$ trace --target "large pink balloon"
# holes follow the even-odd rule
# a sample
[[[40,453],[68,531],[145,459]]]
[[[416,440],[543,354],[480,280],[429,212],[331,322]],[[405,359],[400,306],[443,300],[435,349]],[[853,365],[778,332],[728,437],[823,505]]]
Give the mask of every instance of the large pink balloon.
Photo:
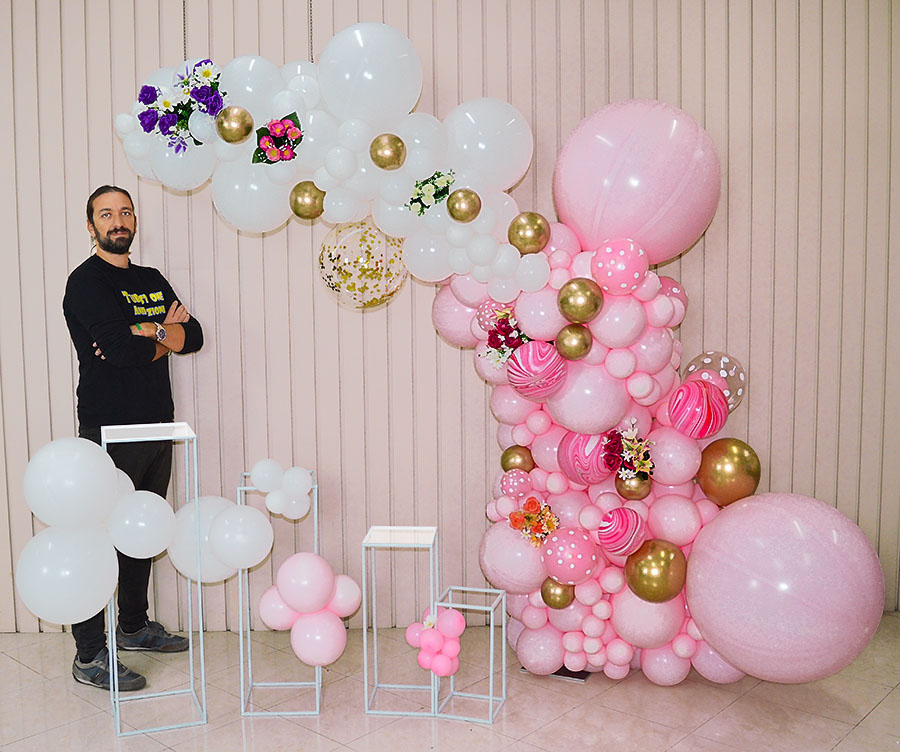
[[[523,667],[531,673],[538,675],[548,675],[560,669],[563,665],[565,657],[565,650],[562,644],[562,633],[549,623],[538,629],[525,629],[520,633],[516,645],[517,656]]]
[[[470,326],[476,311],[460,302],[455,296],[450,285],[445,285],[437,293],[432,305],[432,318],[436,331],[450,344],[463,348],[474,348],[478,343],[478,339],[472,334]]]
[[[523,292],[517,299],[515,305],[515,316],[520,330],[533,340],[541,340],[550,341],[554,340],[561,329],[570,323],[560,313],[557,301],[558,292],[549,286],[535,292]]]
[[[710,137],[689,115],[670,105],[651,100],[630,100],[611,104],[583,120],[567,140],[558,159],[554,176],[554,200],[560,220],[573,229],[585,250],[596,250],[607,238],[632,237],[642,245],[653,265],[676,256],[694,243],[705,230],[714,215],[720,192],[719,164]]]
[[[326,607],[333,597],[335,590],[335,576],[330,564],[323,558],[310,552],[301,552],[291,556],[281,565],[276,575],[276,584],[278,592],[286,604],[295,611],[302,613],[315,612]]]
[[[796,494],[770,493],[745,498],[725,508],[696,537],[689,561],[686,590],[692,616],[705,641],[730,664],[743,672],[770,681],[790,683],[808,682],[828,676],[851,663],[871,639],[881,619],[884,603],[884,578],[878,558],[864,533],[843,514],[823,502]]]
[[[502,384],[494,387],[490,397],[490,407],[493,415],[499,422],[514,425],[524,422],[528,415],[540,409],[541,405],[524,397],[507,384]]]
[[[510,593],[529,593],[539,588],[546,577],[541,560],[540,549],[536,548],[517,531],[511,528],[505,519],[492,525],[485,533],[482,539],[479,554],[480,567],[485,576],[495,587],[506,590]]]
[[[569,363],[569,375],[563,388],[547,400],[546,408],[556,422],[573,432],[584,434],[599,434],[615,426],[624,417],[631,402],[623,381],[612,377],[602,365],[594,366],[575,361]]]
[[[301,661],[312,666],[324,666],[335,662],[343,653],[347,640],[346,630],[340,617],[327,609],[313,613],[302,614],[298,617],[291,629],[291,645],[294,652]]]
[[[684,600],[683,593],[664,603],[652,603],[639,598],[627,586],[611,597],[612,613],[610,621],[617,634],[635,647],[646,648],[660,647],[671,641],[679,632],[685,617]]]

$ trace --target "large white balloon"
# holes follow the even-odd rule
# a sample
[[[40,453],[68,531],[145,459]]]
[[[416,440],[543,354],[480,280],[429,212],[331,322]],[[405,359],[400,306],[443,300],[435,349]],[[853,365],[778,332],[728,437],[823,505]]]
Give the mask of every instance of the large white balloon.
[[[154,557],[167,549],[173,539],[175,528],[175,514],[167,500],[150,491],[139,490],[121,497],[108,518],[107,527],[113,543],[118,550],[129,556],[140,559]]]
[[[266,172],[268,164],[248,164],[239,159],[238,161],[220,163],[214,173],[212,183],[212,197],[217,210],[222,217],[236,228],[250,232],[267,232],[277,228],[289,219],[291,211],[286,187],[271,181]]]
[[[167,551],[176,570],[193,581],[208,582],[217,582],[227,579],[237,572],[237,568],[221,561],[214,553],[210,543],[210,533],[213,522],[219,514],[235,505],[227,499],[214,496],[205,496],[184,505],[175,514],[175,535]],[[198,579],[197,560],[197,530],[195,526],[198,519],[200,540],[200,570]]]
[[[63,438],[51,442],[37,451],[26,467],[24,478],[25,500],[35,516],[48,525],[78,526],[99,524],[107,517],[118,497],[118,476],[112,458],[98,445],[83,438]]]
[[[445,158],[448,142],[446,129],[443,123],[431,114],[415,112],[404,117],[398,124],[396,128],[397,135],[403,140],[408,150],[421,149],[430,152],[437,161],[442,162]]]
[[[448,138],[447,164],[457,170],[463,170],[473,173],[486,187],[503,190],[512,186],[523,177],[531,161],[533,150],[533,136],[529,125],[522,114],[510,104],[499,99],[482,98],[464,102],[453,109],[444,120]]]
[[[403,245],[403,260],[412,275],[425,282],[438,282],[450,276],[452,272],[449,261],[451,247],[444,236],[431,233],[426,230],[421,230],[406,238]]]
[[[369,22],[356,24],[341,31],[329,41],[318,60],[318,76],[322,99],[329,110],[341,121],[358,116],[373,123],[409,113],[417,102],[423,82],[422,65],[414,46],[402,32],[385,24]]]
[[[234,505],[226,508],[214,518],[210,531],[210,541],[212,552],[224,564],[235,568],[246,569],[253,567],[265,559],[272,547],[274,536],[272,526],[265,514],[253,507],[245,505]]]
[[[59,624],[70,624],[87,620],[102,610],[113,594],[118,580],[118,559],[110,536],[99,526],[77,527],[60,527],[52,526],[41,531],[25,545],[17,563],[15,576],[16,588],[26,607],[40,619]]]
[[[157,141],[150,150],[150,163],[154,173],[159,181],[171,189],[185,191],[197,188],[208,180],[216,166],[216,151],[212,145],[190,146],[178,153],[163,141]]]
[[[273,116],[272,99],[283,87],[283,81],[279,68],[267,59],[260,56],[248,55],[235,58],[222,68],[219,84],[220,90],[227,94],[227,104],[244,107],[251,113],[256,123],[261,124]]]

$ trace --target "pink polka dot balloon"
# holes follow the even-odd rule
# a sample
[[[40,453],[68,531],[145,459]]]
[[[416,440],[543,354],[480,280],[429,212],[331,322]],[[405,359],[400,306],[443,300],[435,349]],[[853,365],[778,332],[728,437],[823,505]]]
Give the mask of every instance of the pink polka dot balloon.
[[[542,544],[541,558],[548,575],[562,584],[577,585],[589,579],[597,571],[599,558],[597,548],[587,533],[579,528],[561,527]]]
[[[684,383],[673,392],[668,401],[668,413],[672,427],[690,438],[702,439],[717,433],[725,424],[729,411],[727,398],[719,387],[707,381],[693,380]]]
[[[532,487],[531,479],[528,473],[520,469],[512,469],[504,474],[501,480],[500,487],[503,494],[512,497],[519,498],[531,491]]]
[[[603,436],[598,434],[582,434],[569,431],[560,442],[557,456],[561,470],[573,482],[589,485],[598,483],[610,475],[610,471],[604,464]]]
[[[475,320],[480,328],[487,332],[491,330],[495,325],[497,321],[497,312],[507,307],[508,304],[500,303],[490,298],[481,303],[476,310]]]
[[[528,399],[537,401],[546,399],[560,390],[565,382],[568,371],[567,361],[561,356],[553,344],[543,341],[535,340],[518,347],[507,362],[507,378],[510,385],[520,394]]]
[[[601,547],[604,551],[617,556],[627,556],[637,551],[647,538],[647,526],[642,516],[633,509],[626,507],[619,507],[610,510],[604,515],[596,534]]]
[[[603,291],[612,295],[624,295],[632,293],[641,285],[649,269],[649,259],[643,248],[630,239],[613,239],[601,244],[591,263],[592,275]]]

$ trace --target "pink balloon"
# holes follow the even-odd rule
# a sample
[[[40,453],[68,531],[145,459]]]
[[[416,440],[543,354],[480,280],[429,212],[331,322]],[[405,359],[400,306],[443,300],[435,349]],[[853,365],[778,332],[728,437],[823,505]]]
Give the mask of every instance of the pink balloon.
[[[536,401],[543,401],[561,389],[566,379],[569,363],[560,355],[555,346],[548,342],[536,340],[524,344],[517,348],[507,363],[507,376],[510,386],[525,398]]]
[[[596,535],[596,531],[602,522],[604,514],[600,508],[590,503],[579,509],[577,524],[590,533],[593,541],[599,544],[599,541]]]
[[[712,682],[726,684],[738,681],[744,677],[745,673],[727,663],[704,641],[699,641],[697,651],[691,660],[692,665],[700,675]]]
[[[669,329],[652,327],[646,329],[637,341],[631,346],[630,350],[636,356],[636,369],[652,374],[656,374],[668,365],[673,351],[673,338]]]
[[[634,420],[638,436],[643,437],[650,433],[652,426],[652,416],[650,410],[646,407],[632,403],[627,410],[626,414],[615,428],[623,432],[632,429],[632,419]]]
[[[499,422],[509,424],[514,426],[523,422],[533,412],[540,409],[540,405],[524,397],[510,386],[506,385],[495,386],[492,391],[490,399],[490,407],[493,415]]]
[[[620,680],[626,678],[630,672],[630,668],[628,665],[620,666],[607,661],[603,667],[603,673],[612,680]]]
[[[419,639],[420,648],[424,651],[432,653],[436,653],[440,651],[444,643],[444,637],[439,630],[432,628],[425,628],[420,632]]]
[[[528,602],[528,598],[527,594],[511,594],[507,593],[506,604],[508,614],[514,619],[521,619],[521,615],[524,608]]]
[[[557,303],[557,291],[550,287],[546,287],[536,292],[523,292],[517,299],[515,305],[515,316],[520,330],[533,340],[551,341],[555,339],[560,330],[569,323],[560,312]]]
[[[604,463],[604,452],[603,437],[600,433],[591,435],[569,432],[564,436],[559,445],[558,458],[561,470],[572,481],[588,485],[596,484],[609,476],[611,471]]]
[[[432,321],[440,336],[452,345],[463,348],[474,348],[478,343],[478,339],[471,333],[470,325],[475,313],[475,309],[466,306],[455,297],[451,286],[447,285],[441,288],[437,293],[432,305]]]
[[[626,295],[634,292],[644,280],[649,268],[648,257],[640,244],[629,238],[607,240],[600,245],[592,261],[591,269],[593,278],[600,286],[604,293],[614,295]]]
[[[481,541],[479,560],[482,571],[494,587],[506,590],[510,593],[529,593],[539,588],[547,576],[541,561],[540,550],[536,548],[517,531],[512,529],[505,520],[492,525],[485,533]]]
[[[539,436],[547,432],[553,424],[550,415],[542,410],[531,413],[526,419],[526,426],[533,435]]]
[[[288,606],[279,594],[275,585],[266,589],[260,598],[259,607],[260,618],[267,627],[274,630],[289,630],[300,614]]]
[[[540,549],[540,555],[548,576],[561,583],[575,585],[585,581],[595,574],[601,564],[597,546],[586,532],[576,527],[560,527],[543,542]]]
[[[525,496],[532,488],[531,478],[528,473],[520,469],[516,468],[505,473],[501,482],[501,490],[503,494],[515,498],[519,498]]]
[[[687,634],[681,633],[673,640],[671,644],[673,652],[680,658],[685,658],[690,660],[696,653],[698,648],[698,642],[693,638]]]
[[[654,271],[648,271],[644,279],[637,289],[633,293],[634,297],[643,302],[651,301],[658,293],[661,288],[660,279]]]
[[[612,613],[610,621],[619,636],[636,647],[647,648],[661,647],[672,640],[680,632],[685,616],[683,593],[664,603],[651,603],[640,598],[626,587],[611,597]]]
[[[565,653],[562,643],[562,633],[549,624],[537,629],[526,629],[521,632],[516,645],[517,657],[524,668],[531,673],[538,675],[548,675],[558,670],[563,666]]]
[[[523,623],[515,618],[510,618],[507,625],[507,641],[510,647],[515,651],[520,634],[526,629]]]
[[[701,531],[694,542],[687,577],[687,594],[692,616],[704,639],[732,666],[764,680],[789,683],[812,681],[830,675],[851,663],[871,639],[881,619],[884,603],[884,579],[879,559],[864,533],[840,512],[818,500],[790,493],[768,493],[743,499],[727,507]]]
[[[610,641],[606,646],[606,651],[607,659],[611,662],[618,665],[630,665],[634,652],[634,647],[624,640],[617,638]]]
[[[288,606],[298,612],[305,613],[317,612],[326,607],[333,597],[335,589],[335,575],[330,565],[324,558],[309,552],[295,553],[281,565],[276,576],[276,584],[279,594]]]
[[[426,670],[430,670],[435,657],[434,653],[423,650],[420,650],[417,655],[417,662],[420,667]]]
[[[462,613],[455,609],[449,608],[438,616],[437,623],[438,630],[447,638],[457,638],[462,634],[466,627],[466,621]]]
[[[529,446],[534,439],[534,435],[528,429],[526,423],[520,423],[513,428],[512,436],[517,445],[524,446]]]
[[[563,609],[547,609],[547,614],[549,622],[557,629],[564,632],[579,630],[584,619],[591,614],[591,608],[575,599]]]
[[[533,490],[542,493],[547,490],[546,485],[549,474],[544,470],[536,466],[529,473],[532,483]]]
[[[631,508],[623,506],[611,509],[604,514],[596,534],[597,540],[603,551],[614,556],[627,556],[638,550],[647,538],[647,526],[641,515]]]
[[[646,437],[654,443],[650,446],[651,457],[654,463],[653,480],[668,485],[684,483],[692,479],[699,469],[702,457],[700,448],[696,441],[682,434],[674,428],[662,426],[657,428]]]
[[[335,579],[335,592],[327,608],[340,617],[345,618],[352,616],[359,608],[361,601],[361,590],[359,585],[350,576],[343,574],[338,574]]]
[[[560,472],[560,468],[558,460],[558,448],[562,438],[566,435],[567,431],[563,426],[553,424],[545,433],[537,435],[531,446],[532,457],[538,466],[549,473]]]
[[[502,422],[498,425],[497,432],[497,443],[501,450],[503,450],[515,444],[512,434],[513,426]],[[497,481],[497,494],[499,497],[499,478]]]
[[[690,672],[691,664],[690,660],[677,656],[669,644],[658,648],[642,649],[640,663],[641,669],[648,680],[660,686],[673,686],[684,680]]]
[[[411,647],[418,648],[420,647],[420,636],[425,626],[420,622],[412,622],[407,628],[405,632],[405,637],[406,641]]]
[[[459,637],[447,637],[441,649],[441,654],[453,658],[458,656],[461,650],[461,645]]]
[[[578,601],[588,606],[593,606],[601,600],[603,595],[603,591],[599,583],[596,579],[590,579],[575,586],[575,596]]]
[[[454,275],[451,279],[449,285],[455,297],[463,304],[472,308],[476,308],[489,297],[487,284],[476,281],[469,273],[465,275]]]
[[[684,383],[674,391],[667,401],[668,413],[673,427],[690,438],[704,439],[718,432],[725,424],[729,413],[728,401],[721,389],[711,383],[700,380],[691,380]]]
[[[578,631],[568,631],[563,636],[563,646],[567,652],[580,652],[583,648],[584,633]]]
[[[327,610],[322,610],[312,613],[301,613],[291,629],[291,646],[294,652],[301,661],[312,666],[326,666],[336,661],[344,651],[347,640],[347,633],[343,623],[337,615]]]
[[[485,381],[493,385],[507,384],[507,363],[497,364],[487,356],[489,348],[485,342],[481,342],[475,346],[475,353],[474,364],[476,373]]]
[[[569,375],[563,388],[548,399],[546,409],[556,422],[573,432],[585,434],[599,434],[615,426],[626,414],[630,401],[623,382],[612,377],[603,366],[593,366],[574,361],[569,363]]]
[[[679,282],[668,276],[659,276],[660,292],[667,297],[679,300],[686,311],[688,304],[688,297],[684,288]]]
[[[652,537],[660,538],[680,546],[684,546],[692,542],[701,528],[702,520],[700,513],[696,505],[691,499],[676,495],[664,495],[656,499],[650,507],[647,524]]]
[[[441,654],[434,656],[432,662],[431,669],[436,676],[441,677],[446,677],[454,674],[458,664],[454,667],[453,661],[451,657]]]
[[[560,251],[571,257],[581,252],[581,248],[578,238],[573,230],[564,224],[557,222],[550,222],[550,239],[545,249],[548,254]]]
[[[559,518],[561,527],[577,527],[579,523],[579,514],[584,507],[590,505],[590,500],[584,491],[567,490],[563,493],[558,495],[552,494],[547,498],[547,502],[550,506],[553,512]]]
[[[550,494],[555,495],[560,495],[566,492],[569,488],[569,482],[565,475],[560,472],[555,472],[548,475],[547,480],[547,489]]]
[[[719,164],[710,137],[689,115],[668,104],[647,100],[629,100],[608,105],[583,120],[567,140],[559,156],[554,174],[553,195],[560,220],[573,229],[585,250],[597,249],[607,238],[632,236],[640,240],[652,265],[676,256],[694,243],[705,230],[715,212],[720,190]]]
[[[647,324],[647,317],[642,303],[631,296],[607,296],[599,314],[587,324],[596,342],[610,348],[626,348],[636,343],[644,331]]]
[[[629,377],[635,370],[637,366],[637,359],[634,353],[628,348],[617,348],[609,351],[603,362],[609,373],[616,378],[624,379]]]
[[[574,653],[566,652],[564,658],[564,664],[567,669],[571,671],[577,672],[585,670],[587,663],[587,655],[582,651]]]

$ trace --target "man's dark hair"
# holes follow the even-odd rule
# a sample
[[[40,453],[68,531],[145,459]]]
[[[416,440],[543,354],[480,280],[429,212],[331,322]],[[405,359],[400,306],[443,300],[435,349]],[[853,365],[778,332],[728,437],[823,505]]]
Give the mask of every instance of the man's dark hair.
[[[133,209],[134,203],[130,194],[126,189],[112,185],[102,185],[95,190],[88,198],[86,209],[88,222],[93,225],[93,206],[95,199],[105,194],[115,192],[123,194],[128,198],[131,203]]]

